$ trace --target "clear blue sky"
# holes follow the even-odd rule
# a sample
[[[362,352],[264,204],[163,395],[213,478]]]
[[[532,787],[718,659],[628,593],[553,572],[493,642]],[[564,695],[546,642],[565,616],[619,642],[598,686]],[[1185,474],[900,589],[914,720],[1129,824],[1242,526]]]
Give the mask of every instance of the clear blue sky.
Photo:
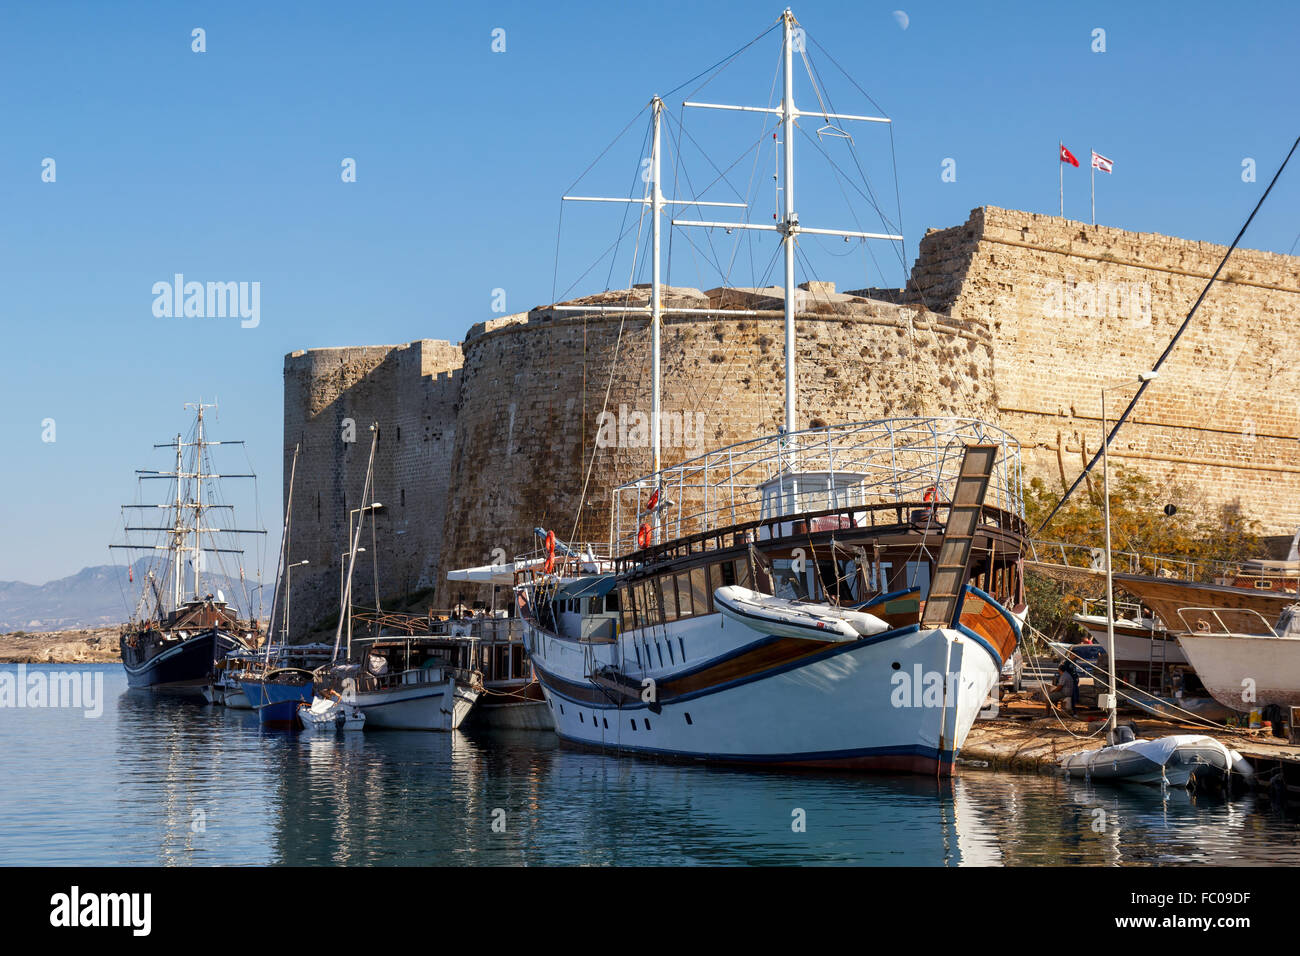
[[[5,4],[0,16],[0,325],[3,337],[0,578],[39,582],[107,561],[120,503],[134,496],[132,469],[162,465],[149,447],[185,426],[184,401],[219,399],[221,435],[245,438],[262,479],[262,521],[279,525],[283,354],[299,348],[462,338],[469,324],[491,317],[492,289],[505,288],[509,312],[552,301],[559,196],[654,93],[666,93],[757,35],[780,15],[780,2],[615,4],[253,3],[55,3]],[[805,2],[793,8],[804,27],[892,116],[909,265],[924,229],[958,224],[979,204],[1056,212],[1058,136],[1084,163],[1067,174],[1067,216],[1088,218],[1088,149],[1115,160],[1115,174],[1099,183],[1099,223],[1229,243],[1297,133],[1295,61],[1300,5],[1207,3],[944,4],[892,2]],[[155,318],[152,285],[180,271],[193,280],[261,282],[260,326],[244,330],[235,319]],[[566,289],[613,236],[621,211],[566,210],[558,290]],[[780,47],[775,33],[741,57],[706,93],[714,101],[766,104]],[[1287,253],[1300,231],[1300,168],[1289,168],[1243,245]],[[877,249],[883,276],[829,246],[808,247],[817,274],[846,286],[902,283],[897,254]],[[645,129],[639,123],[583,184],[582,191],[626,196]],[[869,174],[891,216],[895,207],[888,131],[854,129]],[[685,117],[729,162],[755,126],[740,116]],[[875,112],[810,42],[809,50],[839,111]],[[835,214],[833,192],[804,186],[820,224],[853,227]],[[707,285],[688,256],[674,255],[672,282]],[[607,269],[595,269],[575,292],[604,288]],[[357,160],[357,183],[340,182],[343,158]],[[1257,160],[1257,182],[1241,181],[1243,158]],[[940,181],[943,159],[956,159],[957,182]],[[191,52],[193,28],[206,30],[206,53]],[[41,182],[44,158],[56,160],[56,182]],[[492,29],[505,29],[506,52],[492,52]],[[56,442],[41,441],[44,418],[56,420]],[[1092,52],[1094,28],[1105,29],[1106,52]],[[796,99],[811,106],[811,88],[800,78]],[[761,156],[759,176],[771,176],[770,149]],[[697,162],[692,184],[712,178]],[[667,101],[676,117],[681,91]]]

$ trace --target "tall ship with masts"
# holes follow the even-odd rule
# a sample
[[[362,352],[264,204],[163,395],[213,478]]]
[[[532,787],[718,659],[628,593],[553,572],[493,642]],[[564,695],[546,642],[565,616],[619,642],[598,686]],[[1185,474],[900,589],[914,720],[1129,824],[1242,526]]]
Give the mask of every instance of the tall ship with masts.
[[[689,312],[727,318],[727,309],[666,309],[661,306],[660,230],[666,206],[744,206],[664,198],[660,183],[662,99],[651,100],[652,142],[643,197],[617,201],[639,203],[651,217],[652,278],[648,305],[622,309],[648,317],[651,331],[651,470],[613,490],[610,548],[605,556],[545,533],[543,548],[514,561],[517,602],[529,653],[562,741],[612,752],[733,764],[948,774],[979,710],[1017,646],[1027,613],[1020,565],[1025,539],[1019,445],[1008,433],[975,419],[901,418],[800,429],[796,410],[796,244],[804,234],[901,242],[899,235],[817,228],[801,223],[794,202],[794,136],[798,117],[814,117],[830,135],[846,135],[839,124],[886,119],[829,112],[795,108],[793,63],[806,57],[801,29],[789,9],[781,16],[783,96],[776,108],[686,102],[684,106],[769,114],[777,143],[779,209],[771,224],[672,219],[672,226],[769,231],[778,235],[784,256],[785,412],[782,429],[665,467],[660,457],[660,325],[663,314]],[[555,306],[556,311],[620,311],[617,307]]]
[[[246,535],[266,535],[266,530],[235,527],[234,504],[223,499],[220,482],[229,479],[256,479],[253,473],[216,473],[208,449],[223,445],[243,445],[243,441],[213,441],[205,434],[205,411],[216,406],[199,402],[184,405],[196,413],[189,435],[177,434],[173,441],[153,446],[175,450],[174,471],[136,470],[138,481],[169,481],[171,495],[161,502],[124,504],[126,542],[109,545],[111,549],[152,554],[137,583],[134,564],[129,566],[128,579],[141,589],[134,610],[120,634],[120,651],[129,686],[198,695],[209,680],[215,661],[238,648],[251,650],[260,642],[260,626],[255,616],[227,600],[223,590],[204,579],[209,561],[225,571],[227,556],[237,556],[237,574],[222,573],[223,583],[244,588],[244,609],[252,608],[239,541]],[[155,524],[137,516],[141,514],[158,518]]]

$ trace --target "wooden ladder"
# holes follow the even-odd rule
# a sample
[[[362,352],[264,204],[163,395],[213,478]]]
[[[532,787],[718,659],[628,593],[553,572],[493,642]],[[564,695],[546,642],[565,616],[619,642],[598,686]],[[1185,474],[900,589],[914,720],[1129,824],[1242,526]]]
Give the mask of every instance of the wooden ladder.
[[[981,522],[983,506],[999,448],[995,445],[967,445],[956,482],[946,524],[921,622],[922,627],[953,627],[959,619],[964,598],[975,534]]]

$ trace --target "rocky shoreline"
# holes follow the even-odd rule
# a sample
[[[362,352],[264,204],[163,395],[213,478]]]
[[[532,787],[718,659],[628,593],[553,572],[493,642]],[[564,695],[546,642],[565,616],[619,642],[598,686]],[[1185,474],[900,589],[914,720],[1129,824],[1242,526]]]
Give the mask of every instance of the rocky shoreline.
[[[116,662],[120,660],[117,626],[41,632],[17,631],[0,635],[0,663],[93,663]]]

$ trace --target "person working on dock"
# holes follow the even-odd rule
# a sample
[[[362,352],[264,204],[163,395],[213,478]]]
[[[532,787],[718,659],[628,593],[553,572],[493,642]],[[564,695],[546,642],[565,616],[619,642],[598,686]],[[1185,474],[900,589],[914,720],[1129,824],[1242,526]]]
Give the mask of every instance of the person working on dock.
[[[1075,665],[1067,659],[1063,659],[1058,667],[1056,683],[1049,688],[1040,687],[1038,693],[1047,706],[1047,710],[1050,715],[1053,702],[1061,702],[1063,710],[1072,716],[1078,704],[1079,694],[1079,674]]]

